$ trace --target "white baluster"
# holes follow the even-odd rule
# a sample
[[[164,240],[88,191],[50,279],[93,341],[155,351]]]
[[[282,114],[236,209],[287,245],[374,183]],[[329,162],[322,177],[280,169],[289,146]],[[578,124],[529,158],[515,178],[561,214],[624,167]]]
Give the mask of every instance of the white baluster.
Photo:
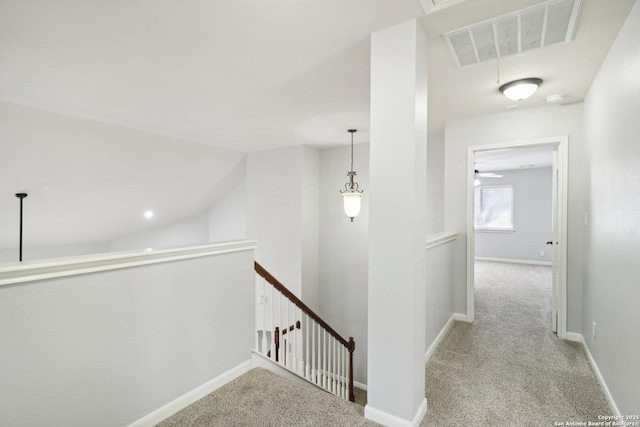
[[[270,313],[270,325],[269,329],[272,335],[271,339],[270,352],[270,358],[275,361],[276,357],[276,350],[274,332],[275,334],[274,315],[275,306],[274,293],[274,287],[269,284],[270,292],[270,308],[271,306]]]
[[[337,370],[338,378],[338,382],[337,395],[341,397],[342,397],[343,380],[342,375],[342,371],[343,367],[342,362],[342,345],[339,341],[338,344],[337,356],[338,364],[338,372]]]
[[[346,372],[347,368],[346,361],[346,349],[343,345],[342,348],[342,353],[343,373],[343,392],[342,396],[345,398],[349,398],[347,396],[347,379]]]
[[[262,287],[262,293],[261,297],[262,307],[263,320],[262,329],[262,343],[261,350],[262,354],[266,355],[268,350],[267,351],[268,346],[267,329],[268,331],[267,324],[267,309],[266,286],[266,280],[262,279],[261,281]]]
[[[258,311],[260,306],[259,303],[258,287],[259,285],[260,276],[256,273],[255,276],[255,298],[256,306],[255,304],[256,309],[255,326],[255,347],[254,347],[256,351],[259,351],[259,323],[258,318],[259,320]]]
[[[278,363],[284,366],[284,356],[285,352],[284,345],[284,338],[282,324],[282,315],[283,317],[282,303],[283,295],[279,291],[278,318],[280,332],[278,354]]]
[[[332,384],[331,371],[331,365],[332,361],[331,356],[331,346],[332,336],[328,333],[327,332],[328,337],[327,346],[327,389],[330,393]]]
[[[336,368],[337,362],[336,352],[337,348],[337,341],[334,337],[333,340],[333,344],[332,359],[334,360],[333,364],[333,368],[332,372],[333,376],[333,385],[332,392],[333,394],[337,394],[337,381],[338,379],[336,373],[337,375],[337,366]]]
[[[348,400],[348,378],[347,371],[348,367],[347,362],[347,351],[345,347],[343,347],[342,350],[343,355],[342,356],[344,370],[343,368],[343,397],[347,398]]]
[[[346,392],[347,400],[349,397],[349,378],[351,374],[350,369],[349,359],[349,355],[348,351],[349,350],[345,351],[346,374],[345,378],[346,378]]]
[[[299,309],[297,309],[297,322],[300,322],[300,329],[297,329],[298,342],[298,346],[296,350],[298,355],[297,360],[298,374],[301,376],[306,378],[305,363],[306,359],[305,354],[305,335],[304,331],[305,331],[303,322],[304,318],[303,312]]]
[[[289,313],[290,315],[290,301],[287,297],[285,306],[286,312],[286,318],[285,327],[287,331],[288,342],[287,351],[285,358],[285,366],[292,369],[292,364],[291,341],[291,331],[289,327],[291,323]]]
[[[325,389],[328,389],[329,380],[328,375],[328,349],[327,332],[325,328],[324,333],[324,358],[323,369],[324,385]]]
[[[305,327],[306,331],[306,350],[305,355],[306,355],[305,359],[306,363],[305,368],[305,377],[309,380],[311,380],[310,357],[311,356],[309,342],[310,342],[309,331],[310,318],[308,314],[306,318],[306,323]]]
[[[317,355],[316,350],[317,352],[316,341],[316,326],[315,321],[311,321],[313,322],[311,326],[312,333],[311,342],[312,346],[311,357],[312,357],[311,362],[311,380],[317,385],[317,373],[316,369],[317,363]]]
[[[297,323],[299,320],[298,308],[294,305],[294,319],[293,323],[294,327],[294,331],[293,332],[295,337],[294,342],[295,346],[293,348],[293,368],[295,372],[300,373],[300,369],[301,355],[299,351],[300,343],[300,330],[297,329]]]

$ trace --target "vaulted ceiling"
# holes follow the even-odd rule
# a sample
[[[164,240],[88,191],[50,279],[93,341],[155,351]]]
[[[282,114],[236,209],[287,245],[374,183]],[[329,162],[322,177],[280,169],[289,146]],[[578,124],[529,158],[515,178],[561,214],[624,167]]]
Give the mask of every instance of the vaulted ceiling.
[[[369,34],[418,16],[429,40],[429,132],[435,134],[443,133],[446,120],[502,112],[510,103],[497,92],[497,65],[494,60],[458,69],[440,35],[446,32],[536,4],[539,0],[322,0],[218,0],[152,1],[0,0],[0,248],[14,246],[17,203],[14,192],[27,191],[31,220],[40,228],[30,231],[33,244],[71,244],[86,241],[105,241],[138,229],[142,209],[155,208],[161,224],[207,209],[225,190],[223,180],[246,153],[301,144],[322,147],[347,143],[346,128],[357,127],[360,142],[368,141],[369,115]],[[546,80],[537,95],[514,108],[543,107],[547,95],[564,92],[567,102],[580,102],[635,0],[584,0],[573,42],[501,59],[500,81],[533,76]]]

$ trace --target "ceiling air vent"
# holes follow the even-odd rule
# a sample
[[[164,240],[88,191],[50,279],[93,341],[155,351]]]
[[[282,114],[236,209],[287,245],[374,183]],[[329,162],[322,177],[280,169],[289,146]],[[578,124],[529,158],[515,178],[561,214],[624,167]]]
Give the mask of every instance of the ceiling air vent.
[[[443,34],[444,39],[451,51],[454,61],[459,67],[463,67],[499,57],[503,57],[541,48],[552,45],[571,41],[581,5],[583,0],[556,0],[547,2],[525,9]]]

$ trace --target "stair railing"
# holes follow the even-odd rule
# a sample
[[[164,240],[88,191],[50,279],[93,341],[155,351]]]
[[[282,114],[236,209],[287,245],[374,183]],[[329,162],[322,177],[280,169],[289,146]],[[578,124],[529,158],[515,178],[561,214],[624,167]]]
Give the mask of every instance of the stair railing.
[[[331,393],[351,401],[355,401],[353,382],[353,354],[356,344],[351,336],[348,341],[341,336],[305,304],[259,264],[255,261],[257,306],[256,315],[256,335],[255,350],[273,361]]]

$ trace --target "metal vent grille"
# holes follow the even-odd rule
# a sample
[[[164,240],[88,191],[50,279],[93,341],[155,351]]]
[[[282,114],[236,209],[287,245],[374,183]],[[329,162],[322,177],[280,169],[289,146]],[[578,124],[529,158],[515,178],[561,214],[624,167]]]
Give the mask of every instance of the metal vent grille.
[[[502,16],[443,34],[444,39],[452,54],[454,61],[459,67],[463,67],[499,57],[503,57],[541,48],[552,45],[571,41],[574,31],[582,0],[554,0],[510,14]]]

